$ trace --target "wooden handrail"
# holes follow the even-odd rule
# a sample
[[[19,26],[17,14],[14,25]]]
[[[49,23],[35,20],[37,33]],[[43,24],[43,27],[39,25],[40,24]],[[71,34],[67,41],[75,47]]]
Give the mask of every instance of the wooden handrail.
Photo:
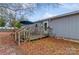
[[[34,36],[36,39],[37,37],[35,37],[35,35],[41,37],[42,35],[46,35],[44,34],[43,29],[42,27],[37,28],[31,25],[31,26],[28,27],[25,27],[18,29],[14,32],[15,33],[15,40],[18,40],[18,43],[20,45],[20,42],[22,37],[25,39],[27,38],[29,40],[32,39],[32,36]],[[20,35],[23,35],[23,36]],[[36,31],[37,30],[37,32]],[[25,33],[26,33],[26,34]],[[24,36],[24,37],[23,36]]]

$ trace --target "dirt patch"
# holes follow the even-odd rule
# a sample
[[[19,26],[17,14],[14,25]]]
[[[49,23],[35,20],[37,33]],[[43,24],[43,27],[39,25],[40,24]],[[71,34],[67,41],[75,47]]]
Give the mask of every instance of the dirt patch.
[[[18,46],[15,42],[14,39],[11,38],[11,33],[13,32],[0,32],[0,55],[11,55],[24,54],[18,50],[20,49],[17,49],[17,45]]]
[[[31,55],[56,55],[54,54],[59,55],[64,55],[62,54],[66,55],[64,54],[69,55],[74,55],[72,54],[76,55],[74,54],[79,54],[79,43],[71,42],[72,41],[61,40],[63,39],[59,40],[53,38],[47,37],[49,38],[44,38],[42,39],[29,42],[24,42],[26,43],[20,44],[22,45],[18,47],[22,50],[20,51],[24,51],[24,54]]]
[[[60,39],[56,39],[48,37],[47,38],[43,38],[41,39],[28,42],[24,42],[20,44],[22,45],[19,46],[15,43],[14,39],[12,39],[10,35],[11,35],[11,32],[0,32],[0,55],[74,55],[78,54],[79,56],[79,43],[77,43],[73,42]]]

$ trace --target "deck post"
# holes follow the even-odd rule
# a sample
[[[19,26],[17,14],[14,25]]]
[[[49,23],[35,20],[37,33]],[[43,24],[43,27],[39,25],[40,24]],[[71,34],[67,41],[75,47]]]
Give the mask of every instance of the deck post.
[[[29,29],[28,34],[28,39],[30,43],[30,40],[31,34]]]
[[[27,30],[24,30],[24,37],[25,41],[29,40],[29,34]]]
[[[24,41],[26,39],[25,34],[25,29],[24,32]]]
[[[18,45],[20,45],[20,39],[21,41],[20,36],[20,32],[18,32]]]
[[[17,39],[17,33],[15,31],[15,42]]]

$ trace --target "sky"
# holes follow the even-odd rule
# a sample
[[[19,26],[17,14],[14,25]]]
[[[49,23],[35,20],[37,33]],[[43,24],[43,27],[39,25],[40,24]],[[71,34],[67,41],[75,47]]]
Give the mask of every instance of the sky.
[[[79,3],[59,3],[62,4],[58,7],[56,7],[56,8],[51,6],[51,4],[48,8],[46,4],[40,4],[39,8],[38,8],[34,14],[30,16],[28,16],[29,20],[34,22],[35,21],[41,20],[44,19],[58,15],[66,13],[77,10],[79,10]]]

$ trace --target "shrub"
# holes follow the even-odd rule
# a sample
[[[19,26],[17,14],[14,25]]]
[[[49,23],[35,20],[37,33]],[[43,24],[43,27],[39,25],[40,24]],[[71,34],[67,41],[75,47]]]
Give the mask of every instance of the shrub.
[[[21,23],[19,21],[15,20],[13,20],[11,24],[12,26],[17,28],[21,28]]]
[[[4,17],[0,17],[0,27],[4,27],[6,23],[5,24],[5,19],[2,18]]]

